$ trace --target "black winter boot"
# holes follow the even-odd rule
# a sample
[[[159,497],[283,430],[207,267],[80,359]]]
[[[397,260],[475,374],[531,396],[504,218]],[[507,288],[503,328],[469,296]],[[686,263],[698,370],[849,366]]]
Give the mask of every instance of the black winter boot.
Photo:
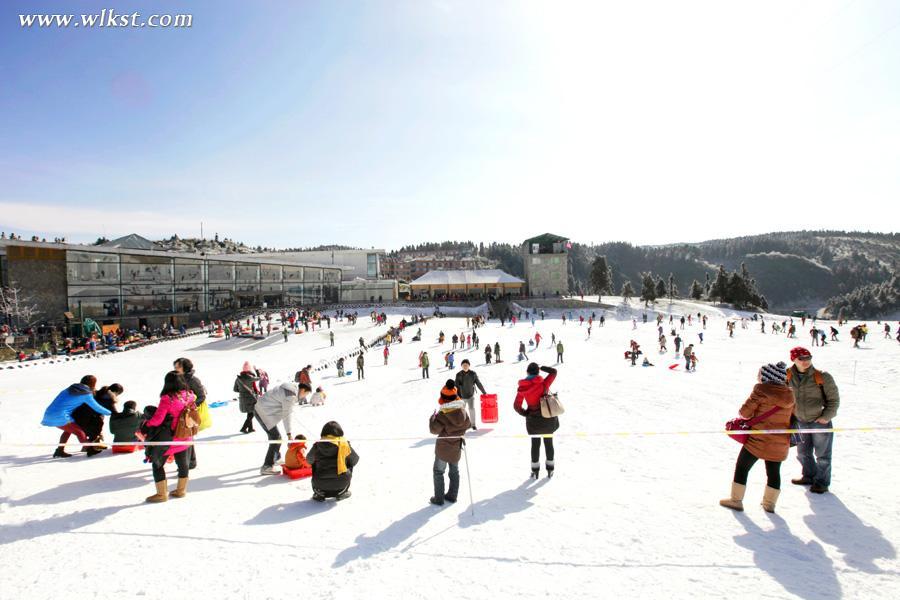
[[[57,448],[53,455],[53,458],[68,458],[72,456],[71,454],[65,452],[62,447],[57,447]]]
[[[539,477],[539,472],[540,470],[539,463],[532,463],[531,474],[530,478],[537,480]]]
[[[547,476],[548,478],[552,478],[554,473],[554,461],[548,460],[546,463]]]

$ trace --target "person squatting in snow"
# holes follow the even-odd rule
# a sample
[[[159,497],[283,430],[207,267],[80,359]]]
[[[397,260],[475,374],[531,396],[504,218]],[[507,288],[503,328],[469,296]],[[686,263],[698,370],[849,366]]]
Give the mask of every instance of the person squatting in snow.
[[[348,441],[344,439],[344,432],[340,424],[334,421],[330,421],[323,426],[321,433],[321,440],[316,442],[308,452],[306,459],[312,468],[312,478],[313,500],[322,502],[329,498],[334,498],[338,501],[351,497],[350,487],[353,469],[359,460],[359,456]]]

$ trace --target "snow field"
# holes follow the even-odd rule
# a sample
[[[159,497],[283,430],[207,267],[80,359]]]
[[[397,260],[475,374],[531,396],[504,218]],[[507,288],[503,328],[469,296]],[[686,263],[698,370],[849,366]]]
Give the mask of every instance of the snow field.
[[[366,353],[366,381],[356,381],[355,357],[347,358],[348,379],[338,379],[332,366],[313,373],[313,383],[328,391],[326,406],[296,409],[297,432],[315,438],[326,420],[338,420],[361,457],[347,502],[312,503],[309,481],[258,475],[265,449],[264,433],[237,434],[243,418],[235,403],[212,410],[214,425],[197,439],[230,443],[201,446],[186,498],[152,506],[142,501],[153,492],[151,473],[138,454],[49,459],[58,431],[38,425],[45,407],[59,390],[90,371],[104,384],[120,381],[126,390],[121,400],[155,405],[164,374],[179,355],[191,358],[212,402],[234,398],[233,379],[245,359],[269,371],[273,384],[290,380],[297,369],[354,350],[361,334],[368,341],[384,332],[362,314],[356,327],[332,320],[337,348],[329,348],[328,329],[291,336],[288,344],[276,333],[266,340],[188,338],[114,356],[0,372],[0,564],[16,566],[0,570],[0,598],[55,598],[64,590],[76,590],[75,597],[171,597],[172,589],[160,585],[159,566],[174,567],[180,556],[200,567],[196,589],[210,596],[249,598],[383,598],[402,593],[404,598],[553,597],[894,598],[900,594],[898,485],[890,475],[900,467],[900,432],[838,433],[835,442],[832,493],[818,497],[788,483],[800,470],[793,452],[782,468],[782,493],[775,516],[758,507],[766,480],[761,463],[750,474],[744,513],[732,513],[716,503],[727,494],[739,446],[723,435],[625,435],[621,432],[719,431],[750,393],[759,364],[787,359],[789,349],[810,339],[759,333],[758,322],[729,340],[721,314],[711,317],[702,346],[697,341],[698,323],[679,331],[700,357],[696,373],[685,373],[670,338],[668,355],[657,354],[655,312],[648,311],[648,322],[632,332],[631,321],[610,318],[586,340],[586,327],[553,319],[501,328],[495,320],[477,331],[483,344],[501,341],[503,364],[485,366],[482,349],[456,352],[456,365],[468,356],[489,392],[499,394],[500,423],[480,427],[467,444],[471,481],[463,460],[459,503],[438,508],[430,505],[433,442],[426,425],[448,373],[442,361],[451,336],[465,329],[465,318],[432,319],[424,326],[422,343],[408,343],[418,326],[413,324],[384,367],[380,347]],[[895,410],[900,344],[881,338],[872,323],[867,347],[853,351],[845,325],[841,343],[812,349],[815,365],[834,373],[843,397],[836,427],[899,426]],[[556,355],[549,342],[554,332],[565,344],[565,359],[554,387],[567,408],[556,442],[556,476],[529,482],[529,439],[504,437],[524,433],[524,420],[511,410],[517,380],[524,376],[525,363],[515,363],[516,348],[537,330],[545,338],[529,358],[553,366]],[[631,338],[639,341],[655,368],[632,367],[622,356]],[[416,363],[422,348],[431,356],[431,379],[422,381]],[[684,303],[672,308],[714,314],[709,306]],[[474,516],[469,506],[469,481],[475,499]],[[17,447],[13,443],[42,443],[45,447]],[[168,466],[170,488],[177,476]],[[448,340],[437,346],[440,329]]]

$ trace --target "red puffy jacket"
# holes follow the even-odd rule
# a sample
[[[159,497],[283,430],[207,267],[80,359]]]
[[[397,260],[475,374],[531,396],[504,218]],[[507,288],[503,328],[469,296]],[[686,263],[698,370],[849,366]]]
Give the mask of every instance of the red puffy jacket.
[[[540,410],[540,397],[547,393],[557,374],[557,371],[551,367],[542,367],[548,374],[546,379],[539,375],[532,378],[526,378],[519,381],[517,394],[514,401],[514,409],[521,415]],[[526,407],[522,408],[521,403],[524,399],[526,403]]]

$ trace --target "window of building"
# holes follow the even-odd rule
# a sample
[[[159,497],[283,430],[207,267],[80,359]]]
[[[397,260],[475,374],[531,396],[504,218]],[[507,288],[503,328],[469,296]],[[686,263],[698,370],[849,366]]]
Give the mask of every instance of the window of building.
[[[118,261],[114,263],[106,262],[68,262],[66,266],[67,270],[67,280],[70,284],[87,283],[97,283],[118,284],[120,280],[119,276],[120,274]]]
[[[532,257],[531,261],[533,265],[536,265],[541,264],[541,258],[539,257]]]
[[[262,264],[260,271],[262,281],[277,282],[281,283],[282,277],[282,267],[278,265],[268,265]]]
[[[122,255],[121,278],[123,282],[169,283],[173,282],[172,259],[153,256],[133,255]]]
[[[210,261],[208,264],[208,278],[209,282],[234,282],[235,276],[234,263],[218,261]]]
[[[378,273],[378,254],[372,253],[367,255],[367,276],[372,278],[377,277]]]
[[[237,283],[258,283],[259,281],[260,265],[256,264],[252,265],[236,264],[235,271],[235,275]]]

